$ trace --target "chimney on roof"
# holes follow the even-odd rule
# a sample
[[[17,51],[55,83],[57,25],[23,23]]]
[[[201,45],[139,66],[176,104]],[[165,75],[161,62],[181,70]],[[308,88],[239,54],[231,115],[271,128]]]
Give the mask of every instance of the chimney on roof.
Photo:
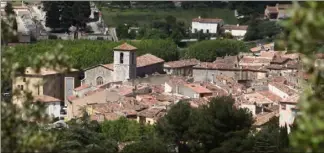
[[[202,17],[198,16],[199,19]]]

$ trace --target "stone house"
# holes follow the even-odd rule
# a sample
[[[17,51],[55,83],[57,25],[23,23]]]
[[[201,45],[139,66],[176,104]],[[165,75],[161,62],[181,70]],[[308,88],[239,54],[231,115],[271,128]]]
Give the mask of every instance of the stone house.
[[[108,64],[102,64],[91,67],[84,70],[85,77],[81,84],[87,84],[91,85],[96,86],[116,81],[126,81],[131,79],[135,79],[137,77],[144,77],[145,75],[149,75],[155,73],[163,73],[163,68],[164,60],[150,54],[146,54],[138,57],[136,57],[136,48],[126,43],[121,45],[114,48],[114,63]]]
[[[267,19],[272,20],[276,20],[285,19],[290,17],[290,15],[288,11],[289,7],[290,9],[292,5],[290,4],[281,4],[277,3],[276,6],[269,6],[267,5],[265,10],[264,13],[264,17]]]
[[[197,65],[200,61],[196,59],[185,59],[183,60],[173,61],[165,63],[164,66],[164,70],[167,74],[171,75],[188,76],[192,76],[192,72],[193,66]]]
[[[219,75],[223,75],[234,78],[234,79],[239,80],[245,80],[262,79],[266,77],[266,71],[262,69],[257,69],[249,67],[245,67],[241,68],[237,67],[227,64],[213,63],[203,62],[193,67],[193,77],[195,81],[200,81],[215,82],[215,76]]]
[[[289,97],[285,98],[280,101],[279,114],[279,126],[283,127],[283,126],[287,125],[288,134],[291,130],[290,125],[292,125],[294,122],[296,115],[298,115],[298,109],[297,105],[298,103],[299,95],[296,94]]]
[[[12,81],[12,91],[29,91],[35,100],[46,103],[47,107],[47,112],[50,115],[54,114],[54,117],[62,117],[66,114],[60,114],[64,106],[64,102],[69,94],[67,93],[73,94],[69,91],[80,85],[79,71],[75,69],[70,70],[70,72],[64,72],[64,70],[56,70],[45,68],[41,68],[38,72],[30,67],[27,67],[23,73],[17,73]],[[21,106],[24,101],[26,97],[20,96],[13,96],[13,102],[19,106]]]
[[[162,117],[166,114],[166,110],[162,108],[148,108],[150,109],[146,109],[138,113],[137,120],[140,124],[147,124],[152,125],[156,123],[158,119]]]
[[[243,39],[247,31],[248,27],[247,25],[242,25],[236,24],[238,25],[225,25],[221,28],[223,28],[225,33],[230,33],[233,37],[238,39],[241,40]]]

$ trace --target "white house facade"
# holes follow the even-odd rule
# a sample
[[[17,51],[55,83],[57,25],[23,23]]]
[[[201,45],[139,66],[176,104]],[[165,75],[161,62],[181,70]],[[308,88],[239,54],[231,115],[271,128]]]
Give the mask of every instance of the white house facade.
[[[202,30],[203,33],[211,33],[216,34],[218,32],[218,28],[222,26],[223,25],[223,21],[222,19],[212,18],[201,18],[200,17],[192,19],[192,33],[194,33],[198,32]]]
[[[240,39],[244,38],[245,35],[247,31],[248,27],[249,26],[244,25],[240,25],[236,24],[238,25],[224,25],[223,28],[225,33],[231,33],[232,36]]]
[[[46,113],[51,117],[55,117],[53,118],[59,117],[59,118],[61,117],[61,113],[60,113],[62,108],[61,107],[61,102],[47,102],[46,104],[45,102],[46,109]]]

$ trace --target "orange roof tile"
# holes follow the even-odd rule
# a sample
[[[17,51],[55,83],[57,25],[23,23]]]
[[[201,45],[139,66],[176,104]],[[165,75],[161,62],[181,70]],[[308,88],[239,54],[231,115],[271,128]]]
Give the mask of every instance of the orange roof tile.
[[[142,67],[155,64],[164,62],[164,60],[151,54],[147,54],[137,57],[136,61],[137,60],[137,61],[136,64],[137,62],[137,67]]]
[[[82,85],[74,89],[75,91],[79,91],[90,87],[90,85],[85,84],[83,85]]]
[[[192,84],[194,83],[190,84],[185,84],[185,86],[190,88],[196,92],[199,93],[211,93],[213,92],[208,89],[198,84]]]
[[[38,95],[40,96],[35,96],[34,99],[35,103],[37,101],[48,103],[49,102],[61,102],[62,100],[56,98],[51,96],[45,95]]]
[[[123,44],[114,48],[114,50],[131,51],[133,51],[137,50],[137,48],[127,43],[123,43]]]
[[[195,59],[185,59],[183,60],[173,61],[165,63],[164,66],[164,67],[177,68],[191,66],[193,66],[199,63],[199,60]]]

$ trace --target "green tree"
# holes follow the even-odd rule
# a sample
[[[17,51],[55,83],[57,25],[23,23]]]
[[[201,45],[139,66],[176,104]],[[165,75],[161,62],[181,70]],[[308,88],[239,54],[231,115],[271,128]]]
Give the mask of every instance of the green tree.
[[[186,152],[187,148],[186,144],[184,143],[189,141],[188,133],[190,125],[190,121],[191,111],[190,105],[186,102],[182,101],[180,101],[170,109],[166,115],[157,122],[157,130],[162,137],[167,141],[169,141],[177,145],[179,149],[179,152]]]
[[[56,134],[45,129],[45,126],[49,124],[52,120],[45,113],[45,105],[39,102],[35,103],[31,93],[26,90],[22,91],[12,91],[13,96],[21,96],[26,97],[26,100],[22,102],[22,106],[13,103],[12,99],[5,100],[1,98],[1,148],[6,152],[49,152],[53,151],[57,137]],[[69,65],[67,63],[68,58],[59,52],[60,46],[55,46],[53,51],[53,48],[48,52],[41,54],[34,58],[29,58],[24,61],[32,64],[28,66],[32,66],[38,73],[41,67],[57,70],[58,67],[67,67],[67,71],[69,69]],[[1,67],[1,76],[2,80],[8,80],[15,77],[17,72],[23,72],[26,66],[24,62],[17,61],[15,57],[17,53],[14,48],[6,49],[2,48]]]
[[[316,58],[313,53],[314,53],[313,47],[319,44],[324,38],[324,32],[323,34],[324,24],[323,18],[324,10],[324,3],[320,2],[308,1],[302,4],[295,2],[291,11],[292,15],[290,19],[283,22],[282,25],[286,30],[291,31],[284,38],[282,44],[287,44],[287,41],[292,47],[292,51],[304,54],[302,58],[304,68],[305,67],[304,71],[311,76],[307,84],[303,84],[303,91],[299,100],[298,108],[300,109],[300,113],[295,120],[297,125],[292,132],[291,139],[291,145],[296,149],[303,152],[322,152],[324,149],[324,139],[323,135],[324,127],[322,126],[324,122],[323,120],[324,100],[323,92],[324,76],[322,75],[323,69],[323,65],[316,67],[313,65]]]
[[[268,38],[272,38],[272,39],[276,36],[281,33],[281,28],[276,21],[270,21],[252,20],[247,30],[244,40],[248,41],[262,39]]]
[[[216,40],[207,40],[199,42],[196,43],[190,46],[188,51],[186,53],[185,57],[188,58],[196,58],[202,61],[206,61],[210,62],[215,61],[216,57],[220,57],[228,55],[236,55],[240,52],[247,52],[248,50],[247,46],[241,41],[227,39],[223,39],[223,40],[218,39]]]
[[[15,13],[13,9],[12,4],[11,2],[7,2],[7,3],[4,9],[5,9],[6,14],[9,15],[15,15]]]
[[[129,26],[125,24],[119,24],[116,28],[116,30],[118,38],[123,39],[129,39],[130,36],[128,32]]]
[[[125,153],[140,153],[138,152],[145,153],[168,153],[175,152],[167,145],[166,145],[164,141],[163,141],[158,138],[154,137],[146,140],[140,141],[138,141],[133,143],[125,146],[123,150],[120,152]]]
[[[66,153],[75,152],[81,152],[88,153],[97,152],[114,153],[118,151],[117,142],[112,139],[108,137],[106,137],[101,133],[100,132],[100,126],[98,122],[96,121],[91,121],[89,117],[86,112],[85,112],[83,116],[80,118],[71,120],[68,124],[68,128],[63,129],[58,131],[58,140],[54,151],[61,152],[68,152]]]
[[[57,30],[55,29],[60,28],[60,10],[58,5],[60,4],[56,2],[44,2],[44,7],[47,11],[46,14],[46,18],[45,25],[48,27],[52,28],[53,30]]]
[[[102,123],[101,124],[101,130],[104,135],[109,138],[113,138],[115,140],[119,142],[138,141],[142,139],[142,137],[147,137],[145,136],[151,135],[154,130],[152,126],[148,125],[146,127],[146,125],[142,127],[138,122],[134,121],[128,120],[125,118],[120,118],[120,119],[113,121],[105,121]]]
[[[238,148],[245,143],[243,141],[247,138],[250,129],[253,122],[251,114],[247,110],[243,109],[238,109],[233,107],[234,99],[230,97],[219,97],[211,100],[208,106],[203,106],[200,108],[198,108],[197,114],[192,115],[191,121],[192,125],[190,127],[190,136],[193,140],[191,145],[195,147],[191,148],[194,152],[202,151],[203,152],[210,152],[211,150],[218,151],[224,150],[225,147],[223,145],[229,146],[229,144],[236,144]],[[234,149],[231,150],[234,151]]]

